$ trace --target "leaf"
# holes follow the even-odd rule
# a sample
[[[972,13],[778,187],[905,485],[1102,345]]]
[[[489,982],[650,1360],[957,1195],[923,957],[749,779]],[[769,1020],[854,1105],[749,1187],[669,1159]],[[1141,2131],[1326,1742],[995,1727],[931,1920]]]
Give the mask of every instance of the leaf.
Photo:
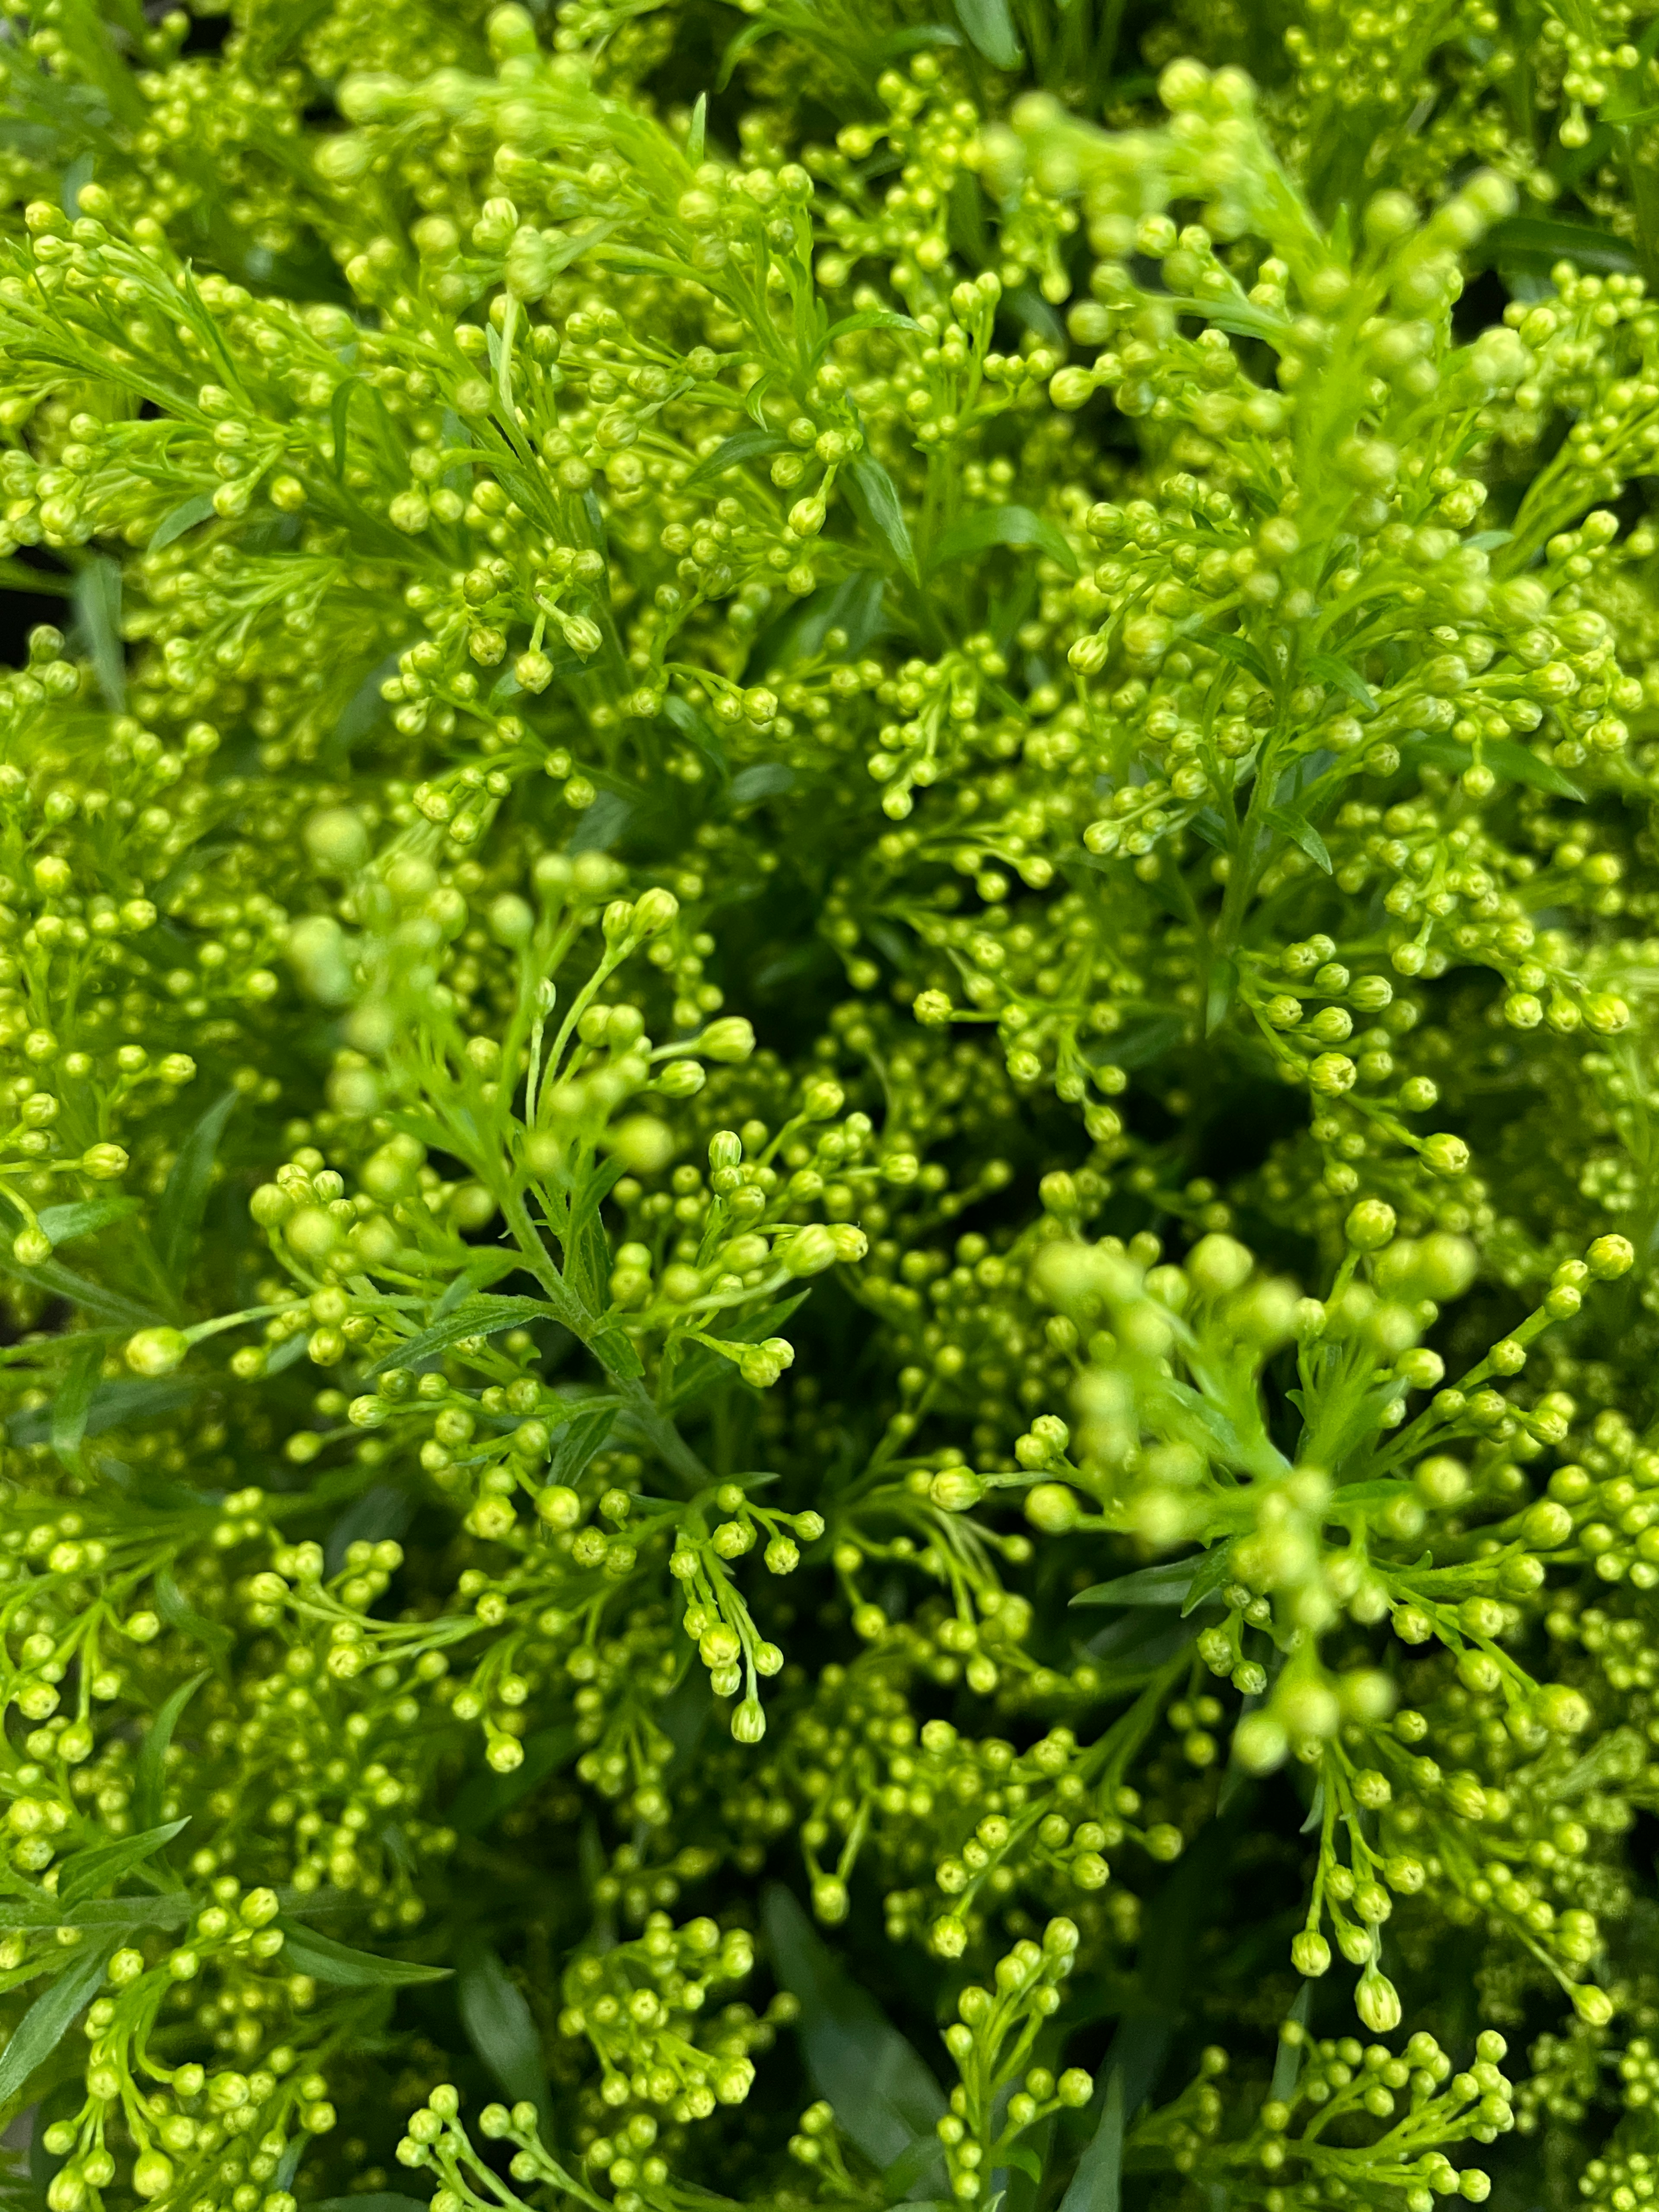
[[[1269,2094],[1272,2100],[1289,2103],[1293,2096],[1301,2065],[1303,2042],[1279,2040]],[[1286,2018],[1305,2029],[1311,2007],[1313,1983],[1304,1982]]]
[[[1566,258],[1585,270],[1629,272],[1640,268],[1637,248],[1593,225],[1555,218],[1516,215],[1499,222],[1486,234],[1480,258],[1496,268],[1526,267],[1547,275],[1556,261]]]
[[[1077,2167],[1060,2208],[1060,2212],[1120,2212],[1125,2129],[1124,2091],[1121,2069],[1114,2063],[1109,2074],[1100,2122]]]
[[[170,1170],[161,1203],[158,1255],[168,1279],[177,1288],[193,1254],[205,1208],[213,1164],[226,1123],[239,1098],[233,1089],[210,1108],[187,1135]]]
[[[305,1974],[319,1982],[335,1986],[394,1988],[425,1984],[448,1978],[452,1970],[393,1960],[346,1947],[284,1917],[277,1919],[286,1938],[281,1956],[286,1971]]]
[[[1328,874],[1333,873],[1333,866],[1328,851],[1320,834],[1304,817],[1289,807],[1272,806],[1266,810],[1264,819],[1271,826],[1290,839]]]
[[[55,1247],[97,1231],[140,1211],[142,1201],[136,1197],[112,1195],[101,1199],[68,1202],[43,1209],[37,1218],[42,1231]]]
[[[463,1834],[474,1835],[487,1830],[508,1808],[573,1761],[580,1747],[574,1724],[536,1732],[523,1741],[523,1760],[518,1768],[505,1775],[489,1771],[472,1777],[458,1793],[446,1816],[446,1823]]]
[[[1276,689],[1273,678],[1259,649],[1240,635],[1224,632],[1206,632],[1198,641],[1250,673],[1266,689],[1271,691]]]
[[[1231,1546],[1224,1543],[1218,1543],[1205,1554],[1181,1607],[1182,1618],[1188,1616],[1224,1583],[1231,1571]]]
[[[635,811],[633,803],[617,793],[605,791],[583,811],[567,842],[567,849],[572,855],[589,851],[607,852],[622,838]]]
[[[1553,765],[1511,739],[1486,739],[1481,746],[1481,760],[1499,776],[1583,803],[1586,793]],[[1474,756],[1472,746],[1449,736],[1419,734],[1401,746],[1402,755],[1408,761],[1423,760],[1460,774],[1473,763]]]
[[[216,1664],[222,1664],[234,1641],[234,1633],[228,1626],[215,1622],[191,1607],[179,1590],[170,1570],[163,1567],[154,1578],[157,1610],[168,1625],[209,1651]]]
[[[556,1434],[546,1480],[550,1484],[573,1485],[603,1444],[617,1419],[619,1401],[607,1397],[580,1407]]]
[[[1304,665],[1306,673],[1328,686],[1338,690],[1370,713],[1377,711],[1377,702],[1370,688],[1351,664],[1334,653],[1322,653],[1310,655]]]
[[[1072,547],[1056,525],[1023,506],[1012,504],[984,509],[953,526],[943,534],[933,547],[928,564],[930,573],[953,562],[969,557],[996,546],[1039,548],[1075,576],[1079,568]]]
[[[902,330],[919,332],[922,326],[909,316],[887,310],[869,308],[857,311],[841,319],[830,327],[819,342],[816,355],[819,356],[839,338],[865,330]]]
[[[728,796],[733,805],[750,804],[766,798],[782,795],[794,787],[796,781],[795,770],[786,763],[772,762],[757,763],[740,772],[732,781]]]
[[[694,168],[701,164],[704,157],[706,141],[708,94],[705,91],[699,95],[694,106],[685,147],[686,161]]]
[[[1236,994],[1238,976],[1237,962],[1228,956],[1219,954],[1212,963],[1206,1000],[1206,1036],[1211,1035],[1220,1027],[1231,1008]]]
[[[527,2002],[493,1948],[474,1948],[460,1972],[457,1992],[462,2021],[472,2046],[511,2102],[529,2101],[544,2110],[550,2100],[539,2034]]]
[[[10,1237],[0,1233],[0,1264],[7,1273],[69,1302],[87,1314],[98,1316],[129,1331],[153,1324],[158,1317],[152,1309],[140,1304],[119,1292],[88,1280],[52,1260],[34,1267],[23,1267],[10,1256]]]
[[[97,1434],[134,1419],[151,1418],[179,1409],[196,1397],[199,1385],[189,1379],[135,1380],[94,1383],[83,1425],[82,1436]],[[38,1413],[14,1415],[6,1428],[10,1442],[21,1444],[52,1441],[53,1413]]]
[[[163,549],[215,513],[212,493],[201,493],[185,500],[168,512],[157,525],[148,543],[147,550],[155,552]]]
[[[689,490],[714,481],[731,469],[753,459],[786,450],[788,440],[778,434],[751,428],[741,430],[726,438],[713,454],[694,468],[682,489]]]
[[[729,763],[719,738],[702,715],[688,702],[677,694],[670,693],[665,697],[662,710],[664,717],[702,752],[723,779],[730,776]]]
[[[0,2111],[9,2106],[38,2066],[52,2055],[76,2018],[101,1985],[113,1942],[106,1942],[72,1955],[70,1962],[32,2004],[0,2055]]]
[[[332,467],[337,482],[343,480],[349,431],[349,412],[352,396],[362,380],[353,373],[343,379],[332,395],[330,410],[333,454]]]
[[[957,18],[972,45],[995,67],[1005,71],[1018,69],[1024,58],[1005,0],[954,0]]]
[[[446,1316],[416,1335],[401,1340],[365,1370],[364,1380],[370,1379],[392,1368],[414,1364],[443,1351],[464,1337],[491,1335],[532,1321],[549,1319],[553,1310],[546,1303],[526,1297],[503,1297],[478,1293],[463,1298]]]
[[[106,1844],[73,1852],[60,1863],[57,1895],[61,1904],[72,1906],[118,1883],[124,1875],[151,1857],[188,1825],[189,1816]]]
[[[125,658],[121,636],[121,573],[118,562],[101,556],[90,559],[77,574],[72,596],[77,621],[105,703],[113,713],[125,712]]]
[[[159,1709],[145,1735],[137,1759],[133,1799],[134,1815],[151,1829],[159,1820],[167,1752],[183,1712],[198,1689],[207,1680],[211,1670],[204,1668],[173,1691]]]
[[[313,2201],[308,2205],[308,2212],[430,2212],[427,2201],[393,2192],[367,2192]]]
[[[102,1345],[95,1340],[83,1340],[72,1345],[68,1368],[51,1408],[49,1436],[52,1449],[72,1472],[79,1473],[81,1443],[85,1437],[89,1405],[102,1360]]]
[[[1069,1601],[1073,1606],[1182,1606],[1202,1562],[1200,1558],[1189,1557],[1138,1571],[1085,1589]]]
[[[947,2104],[932,2072],[908,2040],[892,2026],[873,1998],[853,1982],[817,1933],[791,1892],[773,1883],[763,1895],[763,1921],[775,1975],[803,2008],[798,2027],[805,2066],[816,2092],[833,2105],[848,2135],[859,2149],[884,2169],[933,2132]]]
[[[918,580],[915,556],[900,500],[890,473],[880,462],[866,453],[854,459],[848,467],[849,495],[867,538],[885,546],[898,566],[914,580]]]

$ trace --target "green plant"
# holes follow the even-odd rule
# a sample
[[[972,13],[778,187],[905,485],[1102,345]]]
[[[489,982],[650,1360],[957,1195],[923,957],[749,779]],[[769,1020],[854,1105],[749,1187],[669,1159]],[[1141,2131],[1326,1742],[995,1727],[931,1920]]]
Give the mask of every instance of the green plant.
[[[4,0],[0,60],[0,559],[21,640],[0,690],[1,2098],[6,2202],[47,2211],[296,2212],[899,2205],[1430,2209],[1437,2196],[1632,2211],[1656,2195],[1659,1746],[1659,308],[1650,303],[1659,17],[1637,7],[1074,4],[566,0],[555,10],[398,0],[243,0],[155,15],[131,0]]]

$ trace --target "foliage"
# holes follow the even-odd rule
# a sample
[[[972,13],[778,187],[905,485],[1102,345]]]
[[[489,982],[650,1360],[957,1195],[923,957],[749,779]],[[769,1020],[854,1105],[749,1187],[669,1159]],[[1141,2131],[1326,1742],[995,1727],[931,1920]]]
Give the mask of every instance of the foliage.
[[[20,2212],[385,2212],[974,2204],[1029,2212],[1590,2202],[1631,2212],[1656,2189],[1659,1765],[1659,534],[1650,494],[1659,445],[1659,18],[1635,3],[1050,0],[240,0],[157,15],[131,0],[0,0],[0,559],[19,646],[0,686],[0,2195]]]

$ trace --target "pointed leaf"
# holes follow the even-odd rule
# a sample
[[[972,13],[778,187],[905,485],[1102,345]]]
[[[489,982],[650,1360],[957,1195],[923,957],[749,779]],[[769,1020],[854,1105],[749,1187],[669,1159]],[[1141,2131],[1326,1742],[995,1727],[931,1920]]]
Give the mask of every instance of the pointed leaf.
[[[174,507],[158,523],[149,541],[147,550],[153,552],[164,549],[196,526],[214,514],[213,494],[202,493],[187,499]]]
[[[68,1202],[43,1209],[38,1216],[40,1227],[55,1247],[89,1234],[140,1211],[142,1203],[137,1197],[112,1195],[95,1200]]]
[[[1094,2136],[1080,2160],[1060,2208],[1060,2212],[1120,2212],[1125,2129],[1124,2093],[1121,2069],[1115,2064],[1109,2074],[1101,2118]]]
[[[212,1620],[192,1608],[183,1596],[170,1570],[164,1568],[155,1575],[154,1582],[157,1609],[167,1624],[206,1650],[219,1665],[224,1662],[235,1639],[230,1626]]]
[[[779,434],[752,428],[741,430],[726,438],[714,453],[694,467],[683,489],[690,489],[714,481],[732,469],[750,460],[785,451],[788,441]]]
[[[239,1097],[234,1090],[226,1092],[198,1121],[179,1149],[168,1176],[161,1200],[158,1255],[169,1280],[177,1286],[193,1254],[205,1207],[214,1161],[226,1123]]]
[[[175,1689],[158,1711],[145,1735],[136,1764],[133,1807],[135,1816],[152,1828],[159,1820],[166,1755],[180,1717],[196,1692],[209,1677],[211,1669],[204,1668]]]
[[[330,410],[332,444],[332,467],[337,482],[343,479],[349,431],[349,413],[351,399],[362,380],[354,373],[344,378],[333,393]]]
[[[545,1302],[523,1297],[509,1297],[481,1293],[462,1299],[444,1318],[412,1337],[401,1340],[364,1371],[367,1381],[392,1368],[412,1364],[441,1352],[465,1337],[489,1335],[534,1320],[546,1320],[554,1311]]]
[[[957,15],[971,44],[995,67],[1005,71],[1018,69],[1024,58],[1006,0],[955,0]]]
[[[866,453],[854,459],[848,467],[849,495],[866,536],[873,542],[884,545],[897,565],[915,580],[917,576],[915,558],[902,504],[890,473],[881,463]]]
[[[52,2054],[80,2012],[93,1999],[102,1983],[113,1942],[105,1941],[70,1954],[70,1962],[27,2010],[0,2056],[0,2112],[11,2104],[38,2066]]]
[[[812,2087],[833,2105],[851,2141],[878,2166],[888,2167],[919,2141],[928,2139],[947,2105],[936,2080],[919,2054],[886,2017],[874,1999],[851,1980],[788,1890],[775,1883],[764,1893],[763,1921],[775,1974],[802,2006],[798,2033]]]
[[[573,1486],[605,1442],[617,1419],[620,1401],[608,1397],[581,1405],[562,1428],[555,1432],[554,1445],[546,1478],[549,1484]]]
[[[1304,817],[1288,807],[1273,806],[1267,809],[1264,818],[1268,824],[1289,838],[1328,875],[1334,871],[1328,851],[1320,834]]]
[[[492,1771],[474,1776],[459,1792],[446,1814],[447,1824],[463,1834],[482,1834],[514,1804],[573,1761],[580,1747],[574,1723],[536,1733],[523,1741],[523,1761],[518,1768],[503,1775]]]
[[[102,1345],[95,1340],[87,1340],[72,1346],[67,1372],[51,1407],[50,1439],[54,1452],[73,1472],[79,1472],[80,1446],[85,1436],[88,1409],[103,1357]]]
[[[935,544],[928,564],[930,572],[956,561],[969,558],[994,546],[1033,547],[1047,554],[1074,576],[1079,572],[1076,555],[1056,525],[1023,506],[1011,504],[985,509],[954,525]]]
[[[1510,739],[1485,739],[1481,747],[1481,760],[1500,777],[1583,803],[1585,793],[1551,763],[1542,760],[1528,748]],[[1408,763],[1424,760],[1459,775],[1474,763],[1473,746],[1449,736],[1417,734],[1404,740],[1401,751]]]
[[[1352,665],[1334,653],[1322,653],[1310,656],[1305,665],[1306,672],[1328,686],[1340,690],[1369,712],[1376,712],[1377,703],[1370,686]]]
[[[418,1985],[447,1978],[453,1970],[392,1960],[346,1947],[284,1917],[276,1923],[283,1929],[286,1938],[281,1957],[286,1971],[305,1974],[319,1982],[335,1986],[392,1988]]]
[[[125,705],[125,655],[121,636],[121,572],[117,562],[100,556],[88,562],[76,576],[73,597],[77,622],[105,703],[112,712],[124,713]]]
[[[73,1905],[112,1887],[131,1870],[148,1860],[188,1825],[188,1816],[107,1844],[74,1852],[60,1863],[57,1897],[64,1905]]]
[[[474,2049],[511,2102],[527,2100],[544,2109],[550,2099],[539,2034],[528,2003],[493,1948],[474,1949],[461,1971],[457,1993],[462,2021]]]
[[[706,141],[708,94],[704,91],[699,94],[693,108],[685,150],[687,161],[695,168],[703,161]]]
[[[1183,1606],[1201,1563],[1200,1559],[1190,1557],[1144,1569],[1085,1589],[1069,1601],[1073,1606]]]
[[[889,310],[869,308],[857,311],[839,319],[830,327],[819,342],[817,352],[820,356],[840,337],[866,330],[902,330],[919,332],[922,326],[911,317]]]

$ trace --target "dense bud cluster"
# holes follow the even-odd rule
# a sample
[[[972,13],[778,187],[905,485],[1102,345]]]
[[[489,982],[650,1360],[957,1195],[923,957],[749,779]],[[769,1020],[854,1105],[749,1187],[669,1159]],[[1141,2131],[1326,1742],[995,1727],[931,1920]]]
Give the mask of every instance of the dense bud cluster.
[[[10,610],[0,751],[0,2181],[28,2212],[696,2212],[956,2204],[1008,2212],[1431,2212],[1437,2199],[1628,2212],[1658,2199],[1659,1579],[1659,24],[1635,6],[988,1],[854,9],[779,0],[0,0],[0,578]]]

